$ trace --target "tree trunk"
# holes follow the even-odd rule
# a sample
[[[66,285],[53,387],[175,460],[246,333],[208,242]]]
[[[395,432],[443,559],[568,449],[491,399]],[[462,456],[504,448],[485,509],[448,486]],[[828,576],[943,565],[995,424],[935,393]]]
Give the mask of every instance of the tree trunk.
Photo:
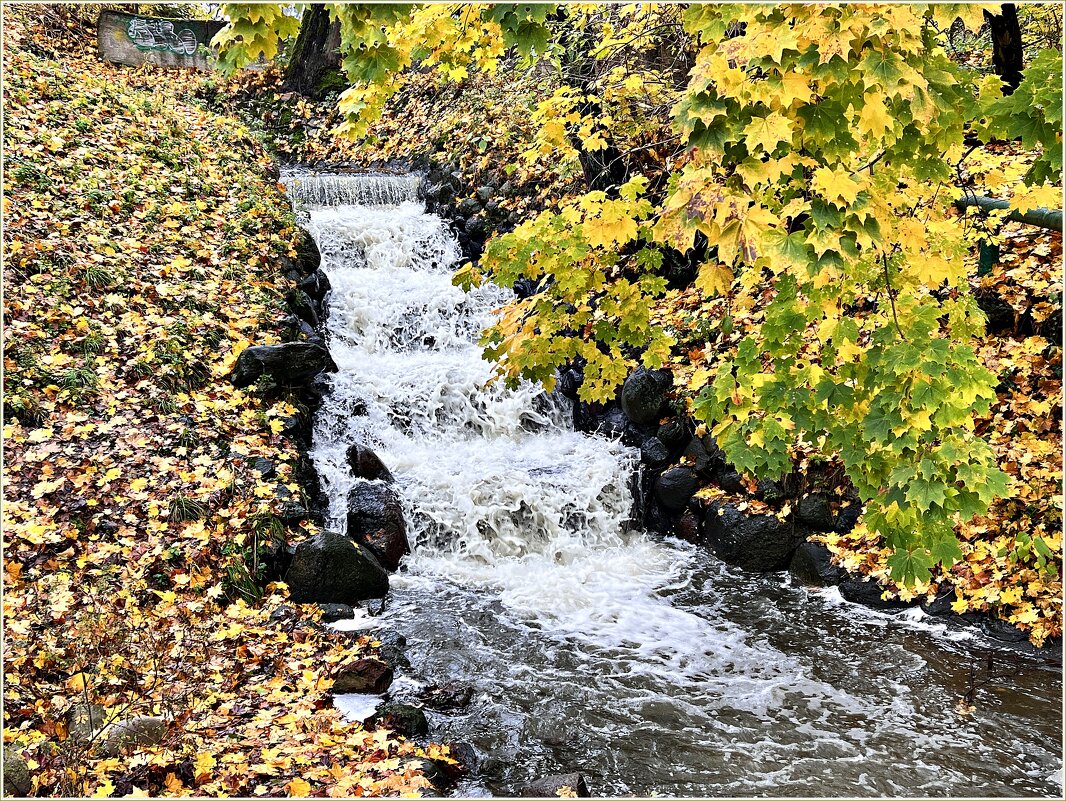
[[[1004,220],[1012,221],[1056,231],[1063,232],[1063,210],[1036,208],[1023,212],[1014,209]],[[1011,209],[1010,201],[999,200],[979,195],[966,188],[962,197],[955,201],[955,206],[960,212],[971,206],[979,208],[984,212],[998,210]]]
[[[320,98],[332,89],[342,88],[344,81],[340,68],[340,22],[330,20],[330,14],[323,4],[313,4],[304,12],[299,33],[292,50],[283,86],[286,91],[293,91],[312,98]]]
[[[571,142],[579,152],[579,159],[588,189],[604,191],[620,186],[628,180],[629,168],[624,157],[610,139],[610,130],[600,126],[608,141],[606,147],[596,151],[586,151],[579,137],[571,136]],[[549,15],[549,19],[562,22],[561,39],[566,54],[562,57],[563,79],[567,85],[584,93],[595,78],[596,72],[596,63],[590,52],[591,39],[588,33],[575,31],[566,27],[566,14],[561,8],[555,15]],[[578,104],[577,111],[584,116],[598,117],[603,111],[598,103],[585,101]]]
[[[1022,80],[1023,56],[1021,32],[1015,5],[1010,3],[1001,5],[1001,14],[993,15],[985,10],[984,15],[990,26],[993,49],[993,63],[996,74],[1006,82],[1004,94],[1012,94]]]

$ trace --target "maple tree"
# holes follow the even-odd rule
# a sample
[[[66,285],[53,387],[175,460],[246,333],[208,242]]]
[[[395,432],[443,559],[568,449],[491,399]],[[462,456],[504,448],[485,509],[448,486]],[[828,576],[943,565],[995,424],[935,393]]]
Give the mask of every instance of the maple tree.
[[[450,147],[466,171],[489,172],[488,160],[505,158],[510,179],[532,181],[533,192],[507,206],[542,212],[488,241],[484,257],[458,271],[455,281],[468,286],[488,278],[507,287],[531,278],[539,292],[508,305],[485,336],[486,353],[506,380],[553,381],[555,369],[578,359],[583,367],[582,399],[608,400],[635,364],[680,368],[691,413],[707,422],[732,463],[759,476],[781,475],[804,453],[841,461],[867,507],[862,529],[879,552],[890,587],[923,589],[971,554],[963,525],[1019,491],[980,426],[999,402],[981,338],[985,320],[970,291],[973,243],[998,240],[1006,214],[1060,203],[1062,48],[1042,49],[1031,59],[1017,93],[1006,95],[1001,79],[948,58],[960,31],[982,27],[984,7],[967,5],[823,6],[572,6],[548,13],[541,6],[499,5],[362,7],[339,12],[351,88],[339,97],[339,129],[355,146],[319,129],[312,147],[357,158],[359,140],[387,153],[411,151],[385,109],[398,96],[405,115],[421,93],[447,93],[449,84],[490,86],[502,63],[514,73],[507,85],[521,84],[521,66],[539,58],[555,68],[537,70],[538,98],[506,118],[515,129],[475,125],[457,112],[436,115],[437,137],[470,138]],[[695,285],[706,311],[699,328],[719,344],[678,361],[677,331],[661,323],[677,300],[665,278],[678,253],[700,262]],[[625,155],[630,178],[604,190],[582,187],[582,158],[610,147]],[[958,216],[952,204],[975,179],[992,192],[1010,190],[1010,210]],[[1023,176],[1005,158],[992,170],[988,142],[1017,138],[1032,155]],[[1053,528],[1032,541],[1042,555],[1059,553],[1062,536]],[[1057,559],[1042,558],[1044,579],[1054,585]]]
[[[968,227],[952,207],[971,138],[1017,137],[1039,153],[1013,203],[1019,210],[1058,204],[1061,169],[1061,47],[1035,56],[1016,92],[1006,96],[1001,79],[960,68],[944,51],[945,32],[958,22],[977,30],[985,9],[969,5],[799,6],[630,6],[606,12],[599,8],[499,4],[454,6],[336,6],[350,87],[339,97],[343,135],[365,137],[390,100],[416,72],[434,71],[440,81],[463,81],[474,70],[492,74],[512,46],[519,65],[539,57],[565,72],[583,57],[603,62],[578,86],[564,80],[534,110],[537,128],[522,159],[566,161],[666,130],[684,145],[657,171],[609,188],[562,199],[510,233],[493,237],[481,262],[462,267],[456,280],[467,286],[487,277],[507,287],[532,278],[541,292],[510,304],[485,337],[486,353],[507,380],[531,378],[551,386],[557,368],[578,358],[584,363],[583,399],[607,400],[637,362],[658,367],[669,357],[670,338],[648,312],[668,287],[661,274],[664,253],[690,253],[703,238],[697,288],[705,295],[726,297],[722,334],[759,305],[758,320],[710,371],[692,377],[705,383],[691,406],[738,469],[774,477],[790,470],[797,445],[841,460],[865,504],[865,528],[889,550],[890,575],[902,585],[926,585],[934,568],[947,570],[964,555],[954,529],[1014,490],[988,442],[975,431],[974,421],[991,409],[996,382],[973,346],[985,323],[967,284]],[[667,38],[688,53],[685,71],[647,56]],[[245,59],[257,48],[225,39]],[[225,12],[247,24],[244,10],[228,5]],[[581,32],[581,54],[575,54],[573,30]],[[650,111],[670,107],[670,120]]]

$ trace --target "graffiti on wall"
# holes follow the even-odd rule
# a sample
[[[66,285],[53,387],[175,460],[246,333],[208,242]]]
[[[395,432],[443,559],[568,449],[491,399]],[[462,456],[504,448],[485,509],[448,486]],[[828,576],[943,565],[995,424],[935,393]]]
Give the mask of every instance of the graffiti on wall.
[[[191,29],[185,28],[175,31],[173,22],[159,19],[151,20],[134,18],[130,20],[126,33],[139,51],[168,51],[180,55],[195,55],[198,46],[197,37]]]

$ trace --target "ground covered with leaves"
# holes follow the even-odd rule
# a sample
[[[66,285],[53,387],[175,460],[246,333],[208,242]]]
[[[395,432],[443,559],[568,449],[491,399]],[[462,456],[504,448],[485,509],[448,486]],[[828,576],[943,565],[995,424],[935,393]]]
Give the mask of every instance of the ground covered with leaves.
[[[284,434],[298,411],[290,403],[232,387],[225,378],[243,347],[280,341],[286,288],[280,263],[295,254],[296,228],[269,154],[242,123],[192,102],[202,77],[177,71],[115,67],[97,61],[92,31],[58,9],[5,8],[4,207],[4,751],[20,753],[32,773],[32,794],[78,796],[417,795],[428,783],[408,757],[428,753],[390,732],[342,722],[329,692],[338,669],[374,652],[376,643],[324,627],[317,607],[292,605],[282,585],[262,586],[269,547],[280,532],[279,505],[300,489],[293,479],[297,448]],[[106,749],[111,723],[138,716],[163,718],[163,737],[155,744]],[[292,542],[314,531],[312,523],[286,532]],[[429,754],[449,758],[435,745]]]

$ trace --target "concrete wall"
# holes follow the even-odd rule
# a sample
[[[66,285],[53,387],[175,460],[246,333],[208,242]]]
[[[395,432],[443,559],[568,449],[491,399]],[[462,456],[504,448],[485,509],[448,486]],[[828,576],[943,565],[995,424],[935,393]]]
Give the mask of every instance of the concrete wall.
[[[127,65],[136,66],[148,63],[169,67],[193,68],[207,70],[212,68],[210,41],[225,24],[221,21],[168,19],[140,16],[114,11],[106,10],[101,12],[98,22],[98,48],[101,59]]]

